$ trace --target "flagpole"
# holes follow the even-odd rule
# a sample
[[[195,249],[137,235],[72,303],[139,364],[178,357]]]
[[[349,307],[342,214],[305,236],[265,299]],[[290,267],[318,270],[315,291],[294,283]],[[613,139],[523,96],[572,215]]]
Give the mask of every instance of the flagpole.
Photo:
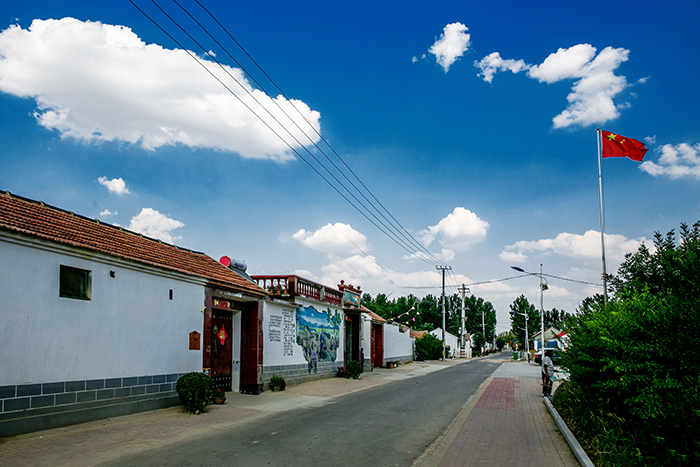
[[[605,230],[604,227],[604,212],[603,199],[602,176],[601,140],[602,136],[600,129],[596,128],[597,135],[598,157],[598,170],[599,192],[600,217],[601,233],[602,268],[602,270],[604,293],[604,306],[607,306],[607,282],[604,235]]]

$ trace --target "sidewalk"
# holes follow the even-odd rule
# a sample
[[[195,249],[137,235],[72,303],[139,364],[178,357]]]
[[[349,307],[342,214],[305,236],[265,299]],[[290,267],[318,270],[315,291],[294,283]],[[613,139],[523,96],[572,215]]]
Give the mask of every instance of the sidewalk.
[[[414,463],[414,467],[489,466],[580,466],[543,402],[540,369],[537,365],[523,361],[509,361],[502,364],[484,384],[440,438]]]
[[[456,364],[469,364],[470,360],[451,360],[444,362],[415,362],[392,369],[378,369],[364,374],[360,380],[331,378],[290,386],[283,392],[265,392],[257,396],[228,393],[226,404],[209,406],[207,415],[195,416],[183,412],[181,406],[0,439],[0,466],[26,466],[97,465],[126,454],[163,446],[213,430],[242,423],[273,413],[301,407],[322,405],[337,397],[397,380],[416,377]],[[539,367],[523,362],[509,362],[502,365],[485,383],[446,431],[414,464],[422,466],[485,465],[529,465],[535,461],[537,465],[578,466],[565,441],[559,433],[540,396]]]

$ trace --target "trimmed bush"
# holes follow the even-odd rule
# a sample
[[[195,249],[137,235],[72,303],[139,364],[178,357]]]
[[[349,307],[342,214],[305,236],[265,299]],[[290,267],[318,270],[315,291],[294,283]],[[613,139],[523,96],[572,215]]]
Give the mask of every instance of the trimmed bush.
[[[442,358],[442,341],[430,333],[426,333],[422,338],[415,340],[415,357],[417,361],[432,360],[438,360]]]
[[[202,373],[195,372],[191,372],[179,378],[176,384],[176,388],[180,401],[187,411],[194,414],[198,414],[205,411],[206,406],[209,404],[213,393],[213,382],[210,376]]]
[[[357,379],[363,371],[362,364],[358,361],[349,361],[346,366],[346,376],[349,378]]]
[[[285,389],[286,387],[286,382],[284,378],[282,376],[278,375],[273,375],[270,380],[269,385],[270,389],[273,391],[280,391]]]

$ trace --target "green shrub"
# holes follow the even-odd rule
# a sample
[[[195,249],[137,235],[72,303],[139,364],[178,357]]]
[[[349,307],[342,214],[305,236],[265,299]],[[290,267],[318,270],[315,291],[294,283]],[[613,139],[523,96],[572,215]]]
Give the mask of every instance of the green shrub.
[[[442,341],[430,333],[423,334],[425,335],[415,341],[415,358],[417,361],[432,360],[438,360],[442,358],[443,346]]]
[[[349,361],[346,365],[346,377],[350,378],[357,379],[363,371],[362,364],[358,361]]]
[[[282,376],[278,375],[273,375],[270,380],[269,386],[272,391],[280,391],[285,389],[286,387],[286,382],[284,378]]]
[[[695,342],[700,334],[700,302],[697,298],[700,290],[700,223],[690,229],[684,224],[681,228],[681,243],[676,247],[673,232],[664,237],[655,233],[655,251],[651,252],[643,244],[636,254],[628,255],[620,266],[617,277],[610,279],[616,294],[605,307],[600,297],[586,299],[580,308],[578,316],[569,322],[569,345],[563,363],[569,370],[571,382],[558,390],[553,401],[564,417],[575,426],[571,430],[590,448],[595,465],[675,465],[700,465],[700,442],[697,438],[700,428],[700,360]]]
[[[176,384],[176,388],[180,401],[188,412],[196,414],[204,412],[206,407],[209,403],[213,393],[213,382],[210,376],[202,373],[195,372],[191,372],[179,378]]]

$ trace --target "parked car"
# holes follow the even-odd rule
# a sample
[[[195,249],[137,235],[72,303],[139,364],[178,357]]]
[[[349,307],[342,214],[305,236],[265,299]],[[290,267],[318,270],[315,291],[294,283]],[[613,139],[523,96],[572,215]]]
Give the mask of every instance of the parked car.
[[[555,365],[560,365],[563,359],[563,351],[559,349],[553,349],[552,356],[552,360]],[[541,364],[541,359],[542,351],[540,350],[535,353],[534,362],[539,365]]]

